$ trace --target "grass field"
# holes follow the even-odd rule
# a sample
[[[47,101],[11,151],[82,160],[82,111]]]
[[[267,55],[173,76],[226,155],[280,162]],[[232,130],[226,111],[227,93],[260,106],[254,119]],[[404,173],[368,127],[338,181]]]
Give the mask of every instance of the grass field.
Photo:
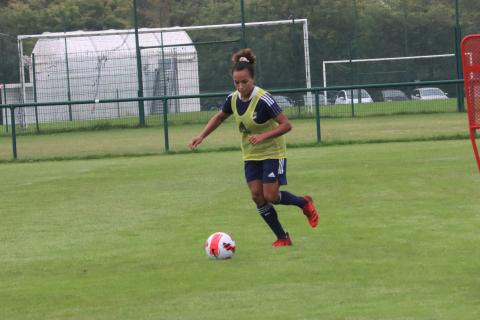
[[[102,157],[106,155],[126,155],[159,154],[165,151],[164,136],[163,128],[159,127],[139,129],[116,129],[96,131],[83,131],[38,135],[22,135],[18,137],[17,145],[19,159],[41,159],[64,158]],[[322,143],[333,144],[386,141],[397,141],[466,138],[468,133],[467,126],[467,117],[465,113],[441,113],[435,114],[384,116],[357,118],[327,118],[321,120]],[[202,146],[201,150],[217,150],[223,148],[239,148],[239,142],[238,133],[232,120],[224,124],[207,139]],[[175,125],[169,126],[169,142],[171,151],[180,152],[186,151],[189,140],[201,131],[205,123]],[[297,119],[292,121],[294,128],[288,135],[287,141],[291,145],[316,144],[316,124],[314,119]],[[10,137],[0,137],[0,160],[10,160],[12,156]]]
[[[270,245],[274,239],[252,205],[244,182],[239,151],[73,161],[47,161],[35,163],[7,163],[0,165],[1,186],[0,235],[0,319],[7,319],[288,319],[480,319],[480,262],[478,258],[480,211],[477,192],[479,180],[468,140],[449,141],[342,145],[318,148],[298,148],[289,150],[289,191],[300,194],[308,191],[317,202],[321,216],[319,227],[313,230],[296,207],[278,207],[280,217],[294,242],[294,247],[274,249]],[[206,238],[216,230],[233,234],[238,246],[237,255],[231,261],[209,261],[202,247]]]

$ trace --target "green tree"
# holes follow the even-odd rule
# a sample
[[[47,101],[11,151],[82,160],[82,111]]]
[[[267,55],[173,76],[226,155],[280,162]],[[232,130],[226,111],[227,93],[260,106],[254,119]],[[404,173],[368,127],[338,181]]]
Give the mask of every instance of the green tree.
[[[198,0],[145,0],[140,2],[140,14],[142,26],[151,27],[189,26],[194,24],[197,14],[198,9],[203,6],[204,1]]]
[[[116,28],[130,28],[132,24],[132,6],[130,1],[112,0],[68,0],[64,1],[56,0],[52,1],[42,0],[13,0],[1,2],[0,21],[0,32],[12,35],[25,34],[35,34],[45,32],[80,30],[98,30]],[[4,57],[0,63],[0,82],[18,82],[18,62],[16,44],[14,40],[2,38],[0,44],[0,57]],[[24,46],[26,54],[33,48],[34,42],[27,41]]]
[[[315,85],[321,85],[322,75],[322,60],[347,59],[352,55],[357,58],[363,58],[430,54],[454,52],[454,0],[324,0],[245,0],[246,17],[247,21],[307,18],[309,22],[309,32],[312,78]],[[132,27],[132,0],[0,0],[0,32],[13,35],[70,30],[96,30]],[[138,0],[140,27],[162,27],[230,23],[240,22],[240,0]],[[261,31],[250,29],[247,33],[248,42],[260,54],[259,67],[262,75],[277,82],[275,86],[291,86],[296,84],[293,78],[301,78],[302,69],[298,67],[303,47],[292,48],[291,42],[297,43],[300,35],[295,29],[286,27]],[[480,33],[480,0],[460,0],[460,22],[463,34]],[[16,63],[16,43],[10,39],[2,38],[0,45],[0,57],[4,57],[0,64],[0,79],[12,79],[18,73]],[[223,47],[197,47],[208,58],[201,66],[206,70],[214,70],[215,65],[222,61],[222,68],[228,69],[228,57],[237,46],[232,45],[227,49]],[[194,41],[234,39],[239,37],[239,32],[224,32],[189,32]],[[208,75],[213,81],[216,76]]]

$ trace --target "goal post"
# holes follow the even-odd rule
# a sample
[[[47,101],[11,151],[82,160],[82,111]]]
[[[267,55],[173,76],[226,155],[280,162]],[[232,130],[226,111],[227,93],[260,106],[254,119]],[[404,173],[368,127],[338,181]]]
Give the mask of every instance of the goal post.
[[[473,150],[479,171],[480,171],[480,158],[475,135],[476,131],[480,129],[480,34],[476,34],[465,37],[462,41],[461,46],[462,59],[464,78],[464,85],[467,103],[470,137]]]

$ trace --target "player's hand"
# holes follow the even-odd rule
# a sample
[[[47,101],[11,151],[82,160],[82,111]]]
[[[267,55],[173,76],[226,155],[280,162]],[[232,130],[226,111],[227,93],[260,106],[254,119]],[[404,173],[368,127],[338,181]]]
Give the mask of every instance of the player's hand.
[[[263,135],[261,134],[253,134],[255,135],[250,135],[248,138],[248,142],[249,140],[250,144],[255,145],[260,143],[264,141],[265,139]]]
[[[197,146],[201,144],[203,140],[203,137],[199,135],[199,136],[194,137],[189,144],[190,149],[193,150],[197,148]]]

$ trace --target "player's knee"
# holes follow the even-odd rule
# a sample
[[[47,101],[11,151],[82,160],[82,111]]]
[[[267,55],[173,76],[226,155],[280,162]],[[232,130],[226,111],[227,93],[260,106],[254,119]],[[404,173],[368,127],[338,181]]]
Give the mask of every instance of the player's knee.
[[[264,198],[263,194],[260,192],[252,192],[251,195],[253,201],[258,205],[260,205],[265,204],[266,200]]]
[[[274,204],[278,203],[279,197],[277,192],[273,193],[266,193],[263,195],[266,202],[272,203]]]

